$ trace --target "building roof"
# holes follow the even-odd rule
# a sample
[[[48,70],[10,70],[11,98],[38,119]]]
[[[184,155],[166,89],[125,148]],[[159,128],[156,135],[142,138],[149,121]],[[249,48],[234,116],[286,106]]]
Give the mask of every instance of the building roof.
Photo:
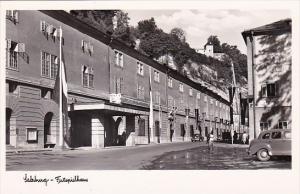
[[[287,32],[291,32],[291,25],[292,20],[290,18],[286,18],[288,19],[285,19],[275,22],[269,24],[254,28],[243,31],[242,34],[243,37],[245,42],[246,42],[246,37],[249,36],[269,35],[279,35]]]

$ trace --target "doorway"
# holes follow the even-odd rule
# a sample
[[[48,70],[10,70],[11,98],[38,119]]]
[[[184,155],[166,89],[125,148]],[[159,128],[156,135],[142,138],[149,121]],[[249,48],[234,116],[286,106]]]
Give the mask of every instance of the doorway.
[[[10,143],[10,125],[12,110],[10,108],[6,108],[6,144],[9,145]]]
[[[52,142],[51,141],[51,124],[53,116],[53,113],[52,112],[48,112],[45,116],[44,121],[44,148],[45,148],[51,145],[52,144],[54,143]]]

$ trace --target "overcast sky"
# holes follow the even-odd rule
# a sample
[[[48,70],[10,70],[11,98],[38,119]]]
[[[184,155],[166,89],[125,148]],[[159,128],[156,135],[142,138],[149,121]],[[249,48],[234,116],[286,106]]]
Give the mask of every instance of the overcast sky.
[[[241,52],[246,53],[246,46],[240,33],[246,29],[257,27],[283,19],[291,17],[290,11],[284,10],[207,10],[125,10],[128,14],[130,18],[130,25],[136,26],[139,21],[151,18],[152,17],[155,19],[157,26],[166,32],[170,32],[171,29],[175,27],[181,27],[186,33],[187,42],[189,43],[192,48],[202,48],[207,39],[210,35],[217,35],[222,44],[225,42],[231,45],[237,45]]]

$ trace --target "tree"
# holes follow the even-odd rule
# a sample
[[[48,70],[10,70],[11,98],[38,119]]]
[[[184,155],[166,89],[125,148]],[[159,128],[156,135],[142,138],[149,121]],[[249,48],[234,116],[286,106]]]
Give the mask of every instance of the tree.
[[[128,14],[120,10],[72,10],[70,11],[71,15],[72,15],[76,17],[80,20],[97,29],[105,33],[111,34],[112,36],[113,37],[120,40],[129,46],[134,46],[135,43],[134,38],[131,34],[131,30],[129,26],[129,22],[130,18],[129,19]]]
[[[186,40],[186,34],[184,30],[180,28],[176,27],[174,28],[170,31],[170,33],[171,35],[177,37],[181,42],[185,42]]]
[[[153,33],[157,30],[157,26],[153,17],[152,18],[147,20],[143,20],[139,22],[138,23],[137,29],[140,36],[140,37],[137,38],[143,38],[147,36],[152,33]]]

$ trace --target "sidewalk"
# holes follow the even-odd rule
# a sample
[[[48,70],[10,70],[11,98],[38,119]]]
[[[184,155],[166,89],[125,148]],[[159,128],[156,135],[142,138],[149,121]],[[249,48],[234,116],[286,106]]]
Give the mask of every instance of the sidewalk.
[[[8,155],[25,153],[40,152],[54,152],[73,151],[103,151],[107,150],[126,149],[132,149],[140,147],[149,147],[162,145],[171,144],[190,143],[187,141],[184,142],[175,142],[159,143],[141,144],[137,144],[134,146],[113,146],[96,148],[94,147],[86,147],[66,148],[40,148],[36,149],[32,148],[33,149],[27,148],[16,148],[9,146],[11,147],[6,147],[6,154]]]

